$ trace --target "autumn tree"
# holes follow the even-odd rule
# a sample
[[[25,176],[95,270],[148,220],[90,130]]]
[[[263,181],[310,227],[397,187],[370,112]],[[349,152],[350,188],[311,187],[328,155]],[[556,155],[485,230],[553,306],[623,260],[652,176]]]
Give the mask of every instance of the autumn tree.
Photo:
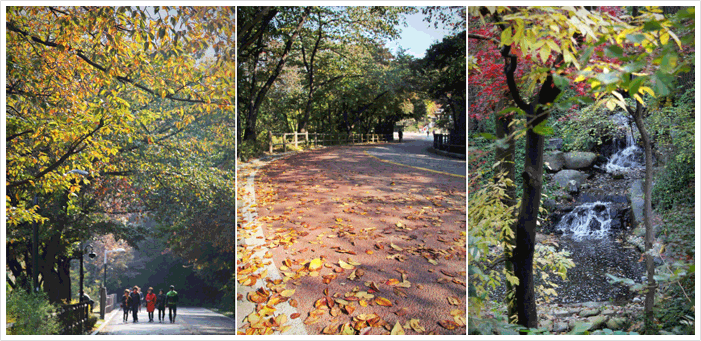
[[[162,183],[179,184],[173,178],[206,172],[212,177],[211,167],[224,168],[233,164],[233,112],[234,10],[228,7],[8,7],[7,24],[7,186],[8,254],[15,258],[14,278],[32,274],[29,236],[32,223],[40,223],[40,267],[45,291],[67,285],[50,274],[60,269],[80,241],[106,232],[132,242],[138,241],[140,232],[114,218],[120,214],[158,214],[163,207],[149,200],[148,194],[169,195],[160,188]],[[52,296],[52,300],[67,299],[65,289]],[[222,154],[220,159],[203,160],[203,155]],[[68,172],[74,169],[87,171],[87,177]],[[31,203],[35,194],[39,198],[37,206]],[[183,162],[195,158],[199,163]]]
[[[415,9],[403,7],[246,7],[238,9],[243,29],[239,31],[239,107],[240,141],[254,141],[260,132],[255,128],[263,123],[267,130],[334,132],[366,132],[377,125],[376,117],[390,117],[402,110],[397,110],[391,115],[385,115],[386,109],[379,110],[378,104],[394,102],[392,95],[402,96],[403,87],[396,80],[399,73],[396,68],[400,63],[389,65],[394,58],[384,45],[386,39],[392,39],[398,36],[403,13],[413,13]],[[388,126],[399,120],[395,118],[383,124]],[[383,77],[394,77],[383,82],[377,82]]]
[[[633,117],[642,124],[637,125],[644,134],[641,117],[645,93],[655,96],[666,95],[673,75],[688,68],[672,47],[683,47],[673,31],[674,23],[658,14],[657,8],[647,8],[638,15],[631,16],[621,15],[614,9],[601,9],[566,7],[545,7],[541,8],[519,7],[470,7],[471,14],[497,24],[499,31],[470,34],[470,38],[495,43],[504,62],[503,73],[509,95],[517,106],[505,109],[503,113],[514,111],[525,119],[525,157],[523,178],[523,192],[515,225],[515,247],[511,260],[516,278],[516,309],[518,323],[529,328],[537,327],[537,320],[533,279],[533,257],[537,221],[542,192],[543,150],[543,136],[551,134],[553,129],[547,126],[549,112],[553,106],[567,107],[574,103],[605,105],[611,110],[617,106],[633,113],[632,108],[625,102],[621,92],[626,91],[637,102]],[[649,318],[654,302],[654,266],[650,253],[652,232],[650,227],[649,192],[646,192],[646,210],[648,277],[649,281],[646,308]],[[569,101],[560,101],[558,96],[565,87],[585,81],[590,97],[574,98]],[[535,64],[520,78],[526,84],[519,89],[515,75],[520,61],[531,58]],[[651,161],[649,157],[646,161],[646,190],[650,189]]]

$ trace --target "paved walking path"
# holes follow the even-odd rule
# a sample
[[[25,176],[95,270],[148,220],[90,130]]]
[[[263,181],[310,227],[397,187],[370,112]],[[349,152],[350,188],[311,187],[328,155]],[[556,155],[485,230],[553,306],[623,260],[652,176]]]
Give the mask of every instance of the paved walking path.
[[[465,177],[466,175],[466,161],[454,159],[429,152],[428,150],[433,144],[433,136],[428,137],[424,134],[416,133],[405,133],[403,139],[403,143],[392,143],[368,149],[367,153],[381,159],[414,167],[424,168],[440,172],[448,173]]]
[[[333,334],[352,333],[385,334],[402,329],[405,334],[465,334],[466,288],[465,180],[456,169],[445,168],[439,173],[380,161],[369,153],[376,153],[382,157],[381,148],[395,148],[391,143],[380,146],[355,146],[333,147],[298,153],[264,164],[243,166],[239,173],[237,201],[244,203],[238,210],[237,277],[239,288],[248,288],[237,296],[238,334]],[[393,149],[401,158],[396,161],[408,162],[414,147]]]
[[[168,310],[166,310],[166,322],[158,323],[158,311],[154,311],[154,318],[156,322],[148,322],[148,314],[144,308],[139,314],[139,322],[133,324],[131,314],[128,322],[123,322],[122,317],[122,313],[119,311],[97,335],[233,335],[235,332],[234,320],[221,314],[217,313],[205,308],[193,307],[178,307],[176,322],[171,324],[168,319]]]

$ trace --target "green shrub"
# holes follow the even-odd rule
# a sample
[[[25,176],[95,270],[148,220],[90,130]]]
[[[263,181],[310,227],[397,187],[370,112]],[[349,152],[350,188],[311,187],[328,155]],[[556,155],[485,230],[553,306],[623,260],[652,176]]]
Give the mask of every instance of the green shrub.
[[[674,156],[665,168],[663,172],[656,181],[652,191],[652,202],[658,208],[665,209],[669,209],[678,204],[693,203],[694,199],[694,187],[695,177],[693,160],[690,162]]]
[[[60,325],[57,318],[54,314],[56,310],[55,306],[49,303],[47,296],[44,292],[32,293],[28,293],[21,289],[6,292],[7,315],[7,320],[14,323],[13,327],[7,330],[7,335],[46,335],[57,334],[60,330]]]
[[[98,320],[97,316],[96,316],[93,314],[91,314],[88,318],[87,322],[86,323],[86,331],[88,331],[88,332],[92,330],[96,324]]]
[[[695,95],[694,86],[685,90],[680,96],[675,99],[673,107],[670,100],[656,102],[651,108],[645,123],[648,131],[658,150],[662,153],[667,153],[668,150],[672,150],[676,154],[676,158],[682,161],[694,163],[695,125]]]
[[[607,136],[614,136],[619,129],[618,125],[611,120],[606,109],[598,108],[595,111],[591,105],[580,110],[579,115],[559,121],[554,119],[552,121],[552,125],[555,132],[554,136],[560,136],[563,140],[563,151],[589,151],[600,145],[604,142],[603,138]]]

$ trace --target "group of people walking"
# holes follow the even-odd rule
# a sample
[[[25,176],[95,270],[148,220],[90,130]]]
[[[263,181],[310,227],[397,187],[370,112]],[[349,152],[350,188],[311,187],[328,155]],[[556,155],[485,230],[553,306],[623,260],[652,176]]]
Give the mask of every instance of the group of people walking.
[[[134,323],[138,322],[138,314],[144,301],[149,318],[149,322],[154,322],[154,312],[157,307],[159,322],[165,321],[165,308],[168,307],[169,313],[169,318],[171,323],[175,322],[177,311],[177,304],[180,299],[172,284],[168,293],[164,294],[161,288],[158,295],[155,294],[152,287],[149,287],[145,299],[139,287],[135,286],[131,289],[125,289],[121,305],[124,312],[123,321],[127,323],[129,312],[131,312]]]

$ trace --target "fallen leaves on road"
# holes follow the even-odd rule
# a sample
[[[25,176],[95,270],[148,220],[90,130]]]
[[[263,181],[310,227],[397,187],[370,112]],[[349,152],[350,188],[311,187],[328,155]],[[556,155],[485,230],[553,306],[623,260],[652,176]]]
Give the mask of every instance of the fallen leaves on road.
[[[329,180],[329,171],[325,168],[307,177],[293,177],[299,169],[282,167],[276,162],[265,168],[257,178],[256,193],[257,204],[238,209],[237,240],[257,240],[259,244],[249,245],[242,243],[237,247],[237,282],[252,291],[237,295],[237,301],[248,301],[254,305],[254,311],[247,314],[237,333],[246,335],[284,333],[291,328],[290,321],[303,324],[310,333],[347,335],[384,334],[400,335],[441,333],[439,327],[451,331],[465,326],[465,311],[455,308],[466,296],[457,296],[465,288],[466,269],[455,264],[464,264],[466,248],[464,192],[414,186],[400,175],[383,193],[379,187],[369,187],[363,183],[374,179],[351,170]],[[451,313],[438,320],[423,317],[412,301],[427,289],[433,291],[438,285],[451,287],[451,293],[431,299],[432,304]],[[281,279],[271,280],[265,267],[274,263],[279,264]],[[309,281],[314,281],[324,293],[322,297],[309,297]],[[241,218],[243,213],[257,211],[261,216],[250,221]],[[280,307],[287,304],[300,311],[286,315]],[[388,273],[395,267],[403,267],[409,270],[395,269],[402,275],[398,278]],[[248,194],[239,187],[237,201]],[[391,324],[383,319],[389,316],[396,318]],[[267,172],[278,175],[274,178],[264,178]],[[256,236],[255,230],[263,230],[264,237]],[[419,276],[416,269],[417,260],[421,262]],[[425,272],[430,265],[436,271]]]

